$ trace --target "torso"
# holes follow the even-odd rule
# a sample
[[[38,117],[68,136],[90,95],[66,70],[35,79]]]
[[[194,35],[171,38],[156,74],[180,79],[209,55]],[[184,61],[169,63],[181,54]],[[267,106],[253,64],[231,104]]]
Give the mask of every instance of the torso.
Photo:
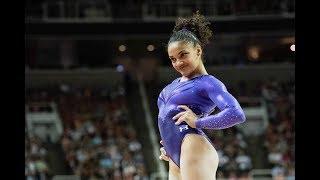
[[[202,75],[191,79],[187,81],[179,82],[180,78],[177,79],[163,89],[158,99],[159,114],[158,117],[158,124],[161,137],[165,148],[169,157],[179,166],[180,164],[180,150],[182,141],[185,135],[191,133],[203,135],[205,136],[204,132],[200,129],[194,129],[189,126],[184,122],[179,125],[175,125],[171,117],[184,110],[176,108],[179,105],[185,105],[189,107],[194,113],[201,117],[209,115],[215,109],[215,105],[203,92],[203,87],[201,84],[201,79],[206,78],[211,75]]]

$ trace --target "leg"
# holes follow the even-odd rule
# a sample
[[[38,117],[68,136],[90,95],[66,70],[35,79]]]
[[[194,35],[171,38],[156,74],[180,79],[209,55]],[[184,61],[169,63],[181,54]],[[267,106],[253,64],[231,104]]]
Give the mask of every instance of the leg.
[[[210,180],[208,179],[215,180],[216,178],[216,173],[218,166],[218,155],[215,149],[205,137],[201,135],[195,134],[187,134],[184,138],[181,146],[180,167],[180,171],[182,180],[195,180],[193,179],[202,180]]]
[[[178,166],[170,159],[169,162],[169,180],[181,180],[180,170]]]

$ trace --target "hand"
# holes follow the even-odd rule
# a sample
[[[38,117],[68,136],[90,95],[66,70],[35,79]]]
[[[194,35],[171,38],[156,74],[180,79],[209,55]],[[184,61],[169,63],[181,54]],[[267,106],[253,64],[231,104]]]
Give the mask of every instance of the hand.
[[[168,160],[170,159],[167,155],[166,157],[166,152],[164,148],[165,147],[161,147],[160,149],[161,155],[159,157],[160,160],[170,161]],[[160,143],[163,145],[163,143],[161,139]]]
[[[174,120],[179,119],[174,123],[177,125],[178,125],[182,122],[185,121],[190,127],[194,128],[196,127],[195,123],[198,118],[196,114],[190,109],[185,105],[179,105],[178,108],[181,108],[185,110],[185,111],[179,113],[175,115],[172,119]]]

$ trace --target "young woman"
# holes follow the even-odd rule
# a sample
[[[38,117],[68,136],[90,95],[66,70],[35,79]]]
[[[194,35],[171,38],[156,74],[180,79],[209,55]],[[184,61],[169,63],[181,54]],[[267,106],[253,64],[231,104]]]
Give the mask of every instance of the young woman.
[[[197,12],[191,18],[179,18],[176,22],[173,32],[168,42],[167,51],[173,67],[181,76],[165,87],[159,95],[157,104],[159,109],[158,124],[163,146],[160,150],[161,154],[160,159],[169,161],[169,180],[181,179],[184,180],[192,180],[197,179],[202,180],[215,179],[219,160],[217,153],[213,145],[209,139],[201,129],[225,129],[245,121],[245,115],[237,100],[229,93],[223,83],[213,76],[208,74],[204,66],[203,59],[203,49],[211,37],[212,33],[205,18]],[[210,115],[217,106],[220,111],[218,114]]]

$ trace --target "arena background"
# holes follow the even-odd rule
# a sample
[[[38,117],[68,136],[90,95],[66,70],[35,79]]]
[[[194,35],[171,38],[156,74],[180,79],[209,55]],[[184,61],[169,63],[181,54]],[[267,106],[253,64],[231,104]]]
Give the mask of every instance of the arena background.
[[[180,16],[191,16],[197,9],[210,20],[214,36],[212,43],[205,50],[205,65],[209,73],[222,80],[230,92],[238,99],[248,117],[245,123],[228,129],[216,131],[206,131],[217,149],[220,160],[217,175],[217,179],[295,179],[295,31],[294,27],[295,13],[295,0],[214,0],[210,1],[126,0],[119,1],[91,0],[54,1],[50,0],[28,0],[25,9],[25,90],[25,179],[92,179],[140,179],[166,179],[167,163],[158,160],[160,144],[157,123],[157,97],[163,87],[179,76],[172,68],[165,48],[176,18]]]

